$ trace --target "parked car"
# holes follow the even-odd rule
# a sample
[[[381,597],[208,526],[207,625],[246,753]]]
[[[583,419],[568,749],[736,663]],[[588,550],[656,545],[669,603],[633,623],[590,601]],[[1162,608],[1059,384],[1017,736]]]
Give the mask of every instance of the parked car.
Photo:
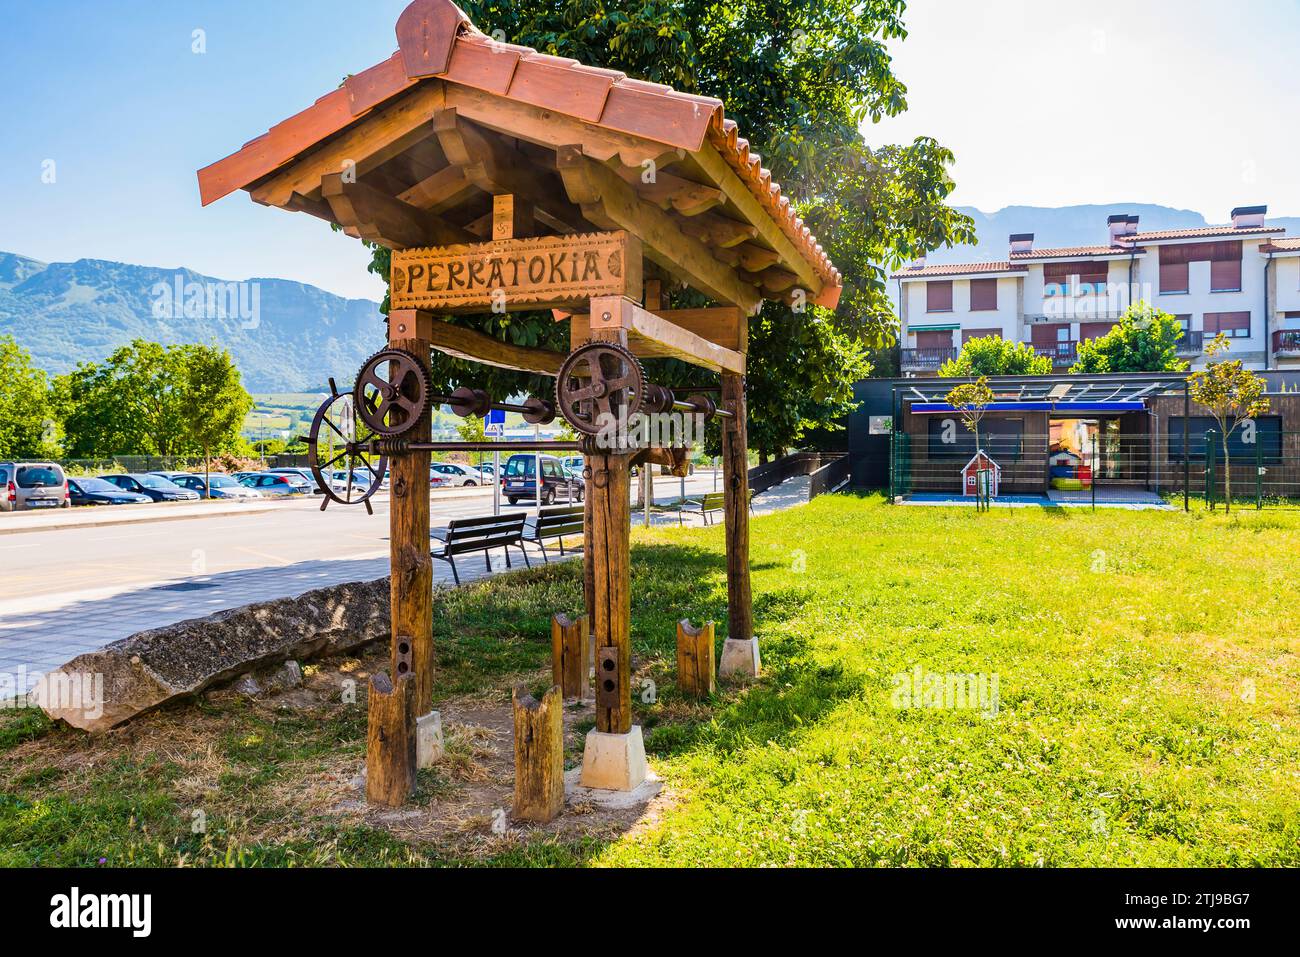
[[[311,494],[316,484],[295,473],[280,473],[262,472],[251,474],[242,479],[240,484],[257,492],[265,497],[299,495]]]
[[[375,474],[367,468],[358,468],[351,471],[351,478],[352,488],[364,490],[369,488],[375,482]],[[349,478],[349,471],[345,469],[332,471],[329,477],[331,485],[336,491],[343,491],[347,489]],[[386,471],[380,484],[380,491],[389,488],[391,473]]]
[[[521,501],[535,501],[537,496],[536,465],[540,458],[542,477],[541,499],[543,504],[552,504],[560,497],[569,502],[582,502],[585,492],[585,483],[581,477],[575,478],[566,473],[561,460],[553,456],[518,453],[511,456],[504,467],[504,493],[512,506]]]
[[[309,482],[312,487],[313,494],[324,494],[324,490],[320,486],[310,468],[304,467],[279,467],[266,470],[270,474],[295,474],[300,476]]]
[[[99,476],[104,480],[127,491],[148,496],[155,502],[197,501],[200,497],[198,493],[181,487],[168,479],[151,473],[124,473]]]
[[[431,463],[431,470],[447,477],[452,485],[462,487],[478,486],[485,483],[484,475],[478,470],[471,467],[454,463]]]
[[[159,472],[154,474],[163,477],[183,488],[197,492],[200,497],[208,497],[209,484],[211,491],[211,498],[238,499],[260,498],[260,493],[241,484],[234,478],[223,473],[209,473],[207,485],[204,476],[197,473],[169,472]]]
[[[145,504],[154,501],[149,496],[124,490],[116,485],[98,478],[69,478],[68,483],[70,501],[73,506],[83,506]]]
[[[71,507],[66,476],[60,466],[54,463],[0,462],[0,511],[20,511],[24,510]]]
[[[564,468],[581,476],[584,469],[585,465],[583,456],[566,456],[561,459]]]

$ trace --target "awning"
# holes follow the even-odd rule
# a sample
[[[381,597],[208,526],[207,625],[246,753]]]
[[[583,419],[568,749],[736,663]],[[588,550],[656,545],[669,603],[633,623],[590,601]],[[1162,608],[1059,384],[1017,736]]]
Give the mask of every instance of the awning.
[[[1079,401],[1045,402],[1037,401],[1019,402],[993,402],[984,407],[984,411],[995,412],[1047,412],[1063,416],[1144,411],[1147,405],[1142,401],[1089,402]],[[911,412],[918,414],[952,414],[960,411],[948,403],[913,403],[910,407]]]

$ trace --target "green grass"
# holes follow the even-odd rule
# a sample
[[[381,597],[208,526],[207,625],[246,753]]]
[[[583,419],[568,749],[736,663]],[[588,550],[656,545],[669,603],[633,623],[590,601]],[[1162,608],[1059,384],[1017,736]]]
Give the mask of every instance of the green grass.
[[[676,796],[657,824],[629,836],[547,837],[471,853],[401,840],[380,827],[338,820],[295,803],[291,795],[332,768],[360,769],[364,708],[304,716],[267,713],[236,702],[211,703],[151,718],[116,746],[85,741],[28,713],[0,713],[0,864],[285,864],[692,865],[1300,865],[1300,646],[1295,619],[1300,513],[1239,511],[1233,514],[949,509],[887,506],[877,497],[836,496],[753,522],[754,605],[766,676],[749,689],[725,689],[704,708],[688,708],[671,689],[674,623],[681,618],[726,620],[720,529],[634,530],[633,643],[640,666],[661,688],[657,704],[635,703],[652,762]],[[505,691],[520,676],[536,682],[549,654],[548,616],[580,603],[579,568],[569,564],[508,577],[442,597],[435,618],[439,697]],[[929,673],[997,675],[999,707],[994,717],[972,709],[896,708],[893,683],[918,667]],[[462,785],[436,771],[422,779],[416,799],[427,802]],[[210,810],[208,834],[193,836],[186,825],[198,792]]]

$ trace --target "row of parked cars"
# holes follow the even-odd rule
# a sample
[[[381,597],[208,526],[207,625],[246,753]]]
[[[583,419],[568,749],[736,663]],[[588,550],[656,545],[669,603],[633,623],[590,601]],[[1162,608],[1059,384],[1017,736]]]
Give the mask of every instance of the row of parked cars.
[[[196,501],[203,498],[244,499],[323,493],[310,469],[285,467],[261,471],[204,474],[172,471],[107,474],[93,478],[68,478],[58,463],[0,462],[0,511],[19,511],[97,505],[119,505],[164,502]],[[557,500],[582,501],[585,489],[580,456],[566,459],[524,453],[511,455],[502,469],[501,486],[511,505],[537,498],[536,463],[541,461],[543,503],[550,504]],[[495,481],[495,467],[489,463],[479,468],[453,463],[433,463],[430,468],[430,488],[486,486]],[[367,469],[331,471],[326,478],[333,489],[371,486],[377,477]],[[380,481],[380,490],[388,488],[388,473]]]

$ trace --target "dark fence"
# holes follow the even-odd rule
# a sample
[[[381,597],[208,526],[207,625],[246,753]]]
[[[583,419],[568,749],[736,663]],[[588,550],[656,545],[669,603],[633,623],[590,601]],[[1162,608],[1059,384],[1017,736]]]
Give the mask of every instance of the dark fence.
[[[797,452],[765,464],[749,469],[749,483],[751,492],[757,495],[791,478],[802,475],[810,475],[841,456],[837,453]]]

